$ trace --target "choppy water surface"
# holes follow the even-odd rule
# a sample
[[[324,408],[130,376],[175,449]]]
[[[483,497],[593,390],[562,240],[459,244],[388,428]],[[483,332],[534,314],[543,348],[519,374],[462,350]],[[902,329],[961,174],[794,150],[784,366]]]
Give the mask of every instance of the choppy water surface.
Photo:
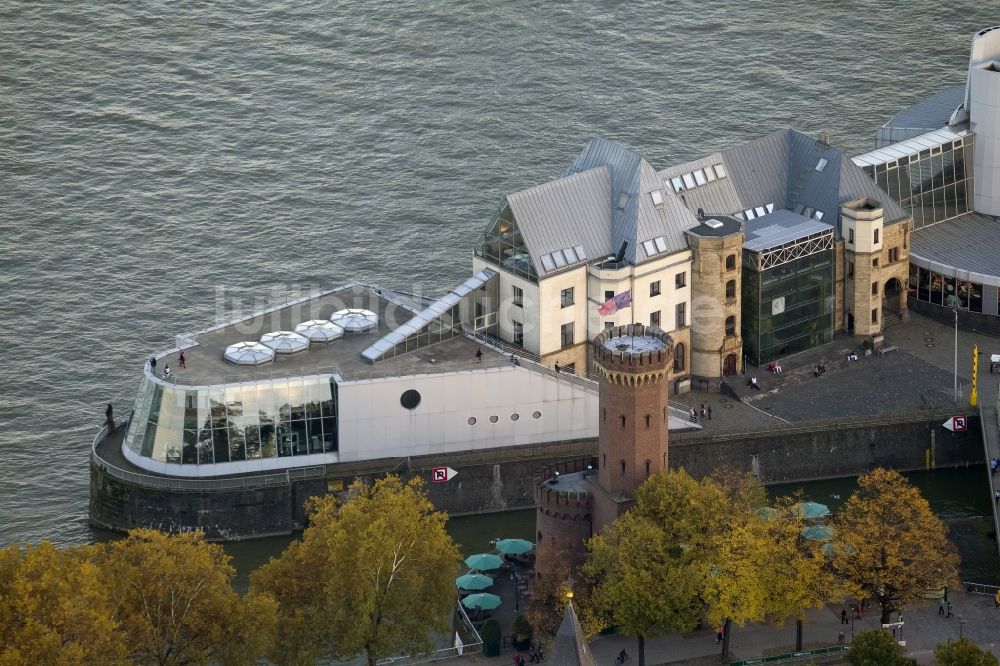
[[[639,149],[657,166],[667,166],[785,127],[830,132],[837,144],[854,153],[870,148],[874,129],[901,106],[962,80],[971,32],[999,18],[980,0],[851,3],[777,2],[498,3],[479,0],[452,2],[294,2],[254,9],[209,3],[6,2],[0,3],[0,333],[3,345],[0,380],[0,543],[50,538],[60,544],[87,541],[88,448],[107,401],[127,411],[143,359],[184,331],[200,329],[226,313],[303,289],[361,280],[426,291],[442,290],[468,274],[472,245],[503,194],[554,178],[592,135],[605,135]]]

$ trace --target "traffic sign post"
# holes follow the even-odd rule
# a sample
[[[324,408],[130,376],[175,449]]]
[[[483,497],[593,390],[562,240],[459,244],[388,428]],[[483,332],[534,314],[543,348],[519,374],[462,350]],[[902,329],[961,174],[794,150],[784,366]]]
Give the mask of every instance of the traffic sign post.
[[[963,415],[958,415],[950,418],[941,425],[952,432],[964,432],[968,430],[967,416]]]
[[[432,483],[443,483],[448,481],[457,476],[458,472],[450,467],[445,466],[441,467],[436,467],[432,468]]]

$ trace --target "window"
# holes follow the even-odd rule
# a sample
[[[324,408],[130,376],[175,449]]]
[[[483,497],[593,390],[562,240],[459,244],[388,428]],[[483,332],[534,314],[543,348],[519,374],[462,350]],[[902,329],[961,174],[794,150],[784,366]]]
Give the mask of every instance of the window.
[[[513,286],[513,305],[519,307],[523,306],[523,289],[517,286]]]
[[[523,345],[524,340],[523,335],[523,323],[515,321],[513,323],[513,342],[518,345]]]
[[[847,269],[847,275],[848,279],[853,279],[854,277],[854,262],[848,262]]]
[[[828,160],[824,158],[820,158],[815,168],[816,172],[823,172],[828,163]]]
[[[574,289],[575,288],[571,287],[566,289],[561,290],[560,298],[561,302],[561,307],[563,308],[571,306],[574,304]]]
[[[661,327],[661,311],[658,310],[651,313],[650,316],[650,327]]]
[[[731,315],[726,318],[725,323],[725,336],[735,336],[735,316]]]
[[[734,270],[736,266],[736,254],[731,254],[726,257],[725,264],[726,270]]]
[[[871,287],[871,293],[874,297],[878,295],[878,282],[872,282]]]
[[[725,288],[725,296],[727,300],[735,299],[736,285],[736,280],[727,280]]]
[[[627,207],[630,200],[630,195],[626,193],[621,193],[618,200],[617,209],[620,211],[624,211]]]
[[[682,272],[675,275],[675,288],[679,289],[686,286],[686,272]]]
[[[873,232],[873,242],[875,245],[879,244],[880,230],[876,228]]]
[[[686,303],[680,303],[676,305],[675,316],[675,328],[682,328],[686,326]]]
[[[848,244],[854,244],[854,229],[850,227],[849,231]]]
[[[896,247],[889,250],[889,259],[890,263],[894,263],[899,261],[899,249],[900,248]]]
[[[661,281],[656,281],[651,283],[649,288],[650,296],[651,297],[657,296],[661,294]]]
[[[575,324],[571,322],[561,326],[561,341],[562,347],[567,347],[574,344],[574,332]]]
[[[674,351],[673,368],[675,372],[682,372],[685,368],[685,347],[683,343],[676,343]]]
[[[876,324],[878,323],[878,310],[874,308],[871,312],[871,323]]]
[[[607,301],[613,298],[614,298],[615,292],[612,290],[605,290],[604,295],[604,300]]]
[[[879,266],[879,258],[877,257],[873,257],[872,264],[873,267],[876,268]]]
[[[610,321],[606,321],[605,323],[604,321],[604,328],[605,330],[609,330],[613,329],[615,325],[614,322]]]

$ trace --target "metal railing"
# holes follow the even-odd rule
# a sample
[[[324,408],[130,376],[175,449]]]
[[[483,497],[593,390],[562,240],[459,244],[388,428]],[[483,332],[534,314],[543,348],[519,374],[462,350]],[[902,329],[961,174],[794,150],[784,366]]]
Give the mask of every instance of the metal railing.
[[[137,486],[150,488],[194,492],[217,491],[290,485],[293,480],[325,478],[325,466],[317,466],[290,468],[284,470],[226,478],[197,479],[160,476],[121,469],[101,457],[97,450],[98,445],[109,433],[106,425],[99,430],[92,444],[91,461],[107,475]],[[120,427],[125,427],[129,419],[117,419],[116,430]]]
[[[831,659],[838,655],[842,655],[846,651],[848,646],[842,645],[836,645],[804,651],[788,653],[751,659],[730,662],[730,666],[755,666],[759,664],[784,663],[785,664],[805,662],[814,662],[817,658],[826,659]]]
[[[998,590],[1000,590],[1000,585],[985,584],[963,581],[962,584],[968,593],[973,594],[986,595],[991,597],[995,596]]]

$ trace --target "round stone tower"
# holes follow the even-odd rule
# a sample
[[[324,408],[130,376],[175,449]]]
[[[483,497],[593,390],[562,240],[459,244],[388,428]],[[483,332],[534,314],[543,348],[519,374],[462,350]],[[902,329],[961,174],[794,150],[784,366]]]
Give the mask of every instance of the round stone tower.
[[[672,362],[674,343],[670,336],[658,328],[634,324],[606,330],[593,340],[593,355],[595,368],[601,378],[599,388],[599,470],[596,484],[592,483],[594,531],[596,534],[631,506],[635,490],[650,476],[666,470],[668,463],[668,372]]]

